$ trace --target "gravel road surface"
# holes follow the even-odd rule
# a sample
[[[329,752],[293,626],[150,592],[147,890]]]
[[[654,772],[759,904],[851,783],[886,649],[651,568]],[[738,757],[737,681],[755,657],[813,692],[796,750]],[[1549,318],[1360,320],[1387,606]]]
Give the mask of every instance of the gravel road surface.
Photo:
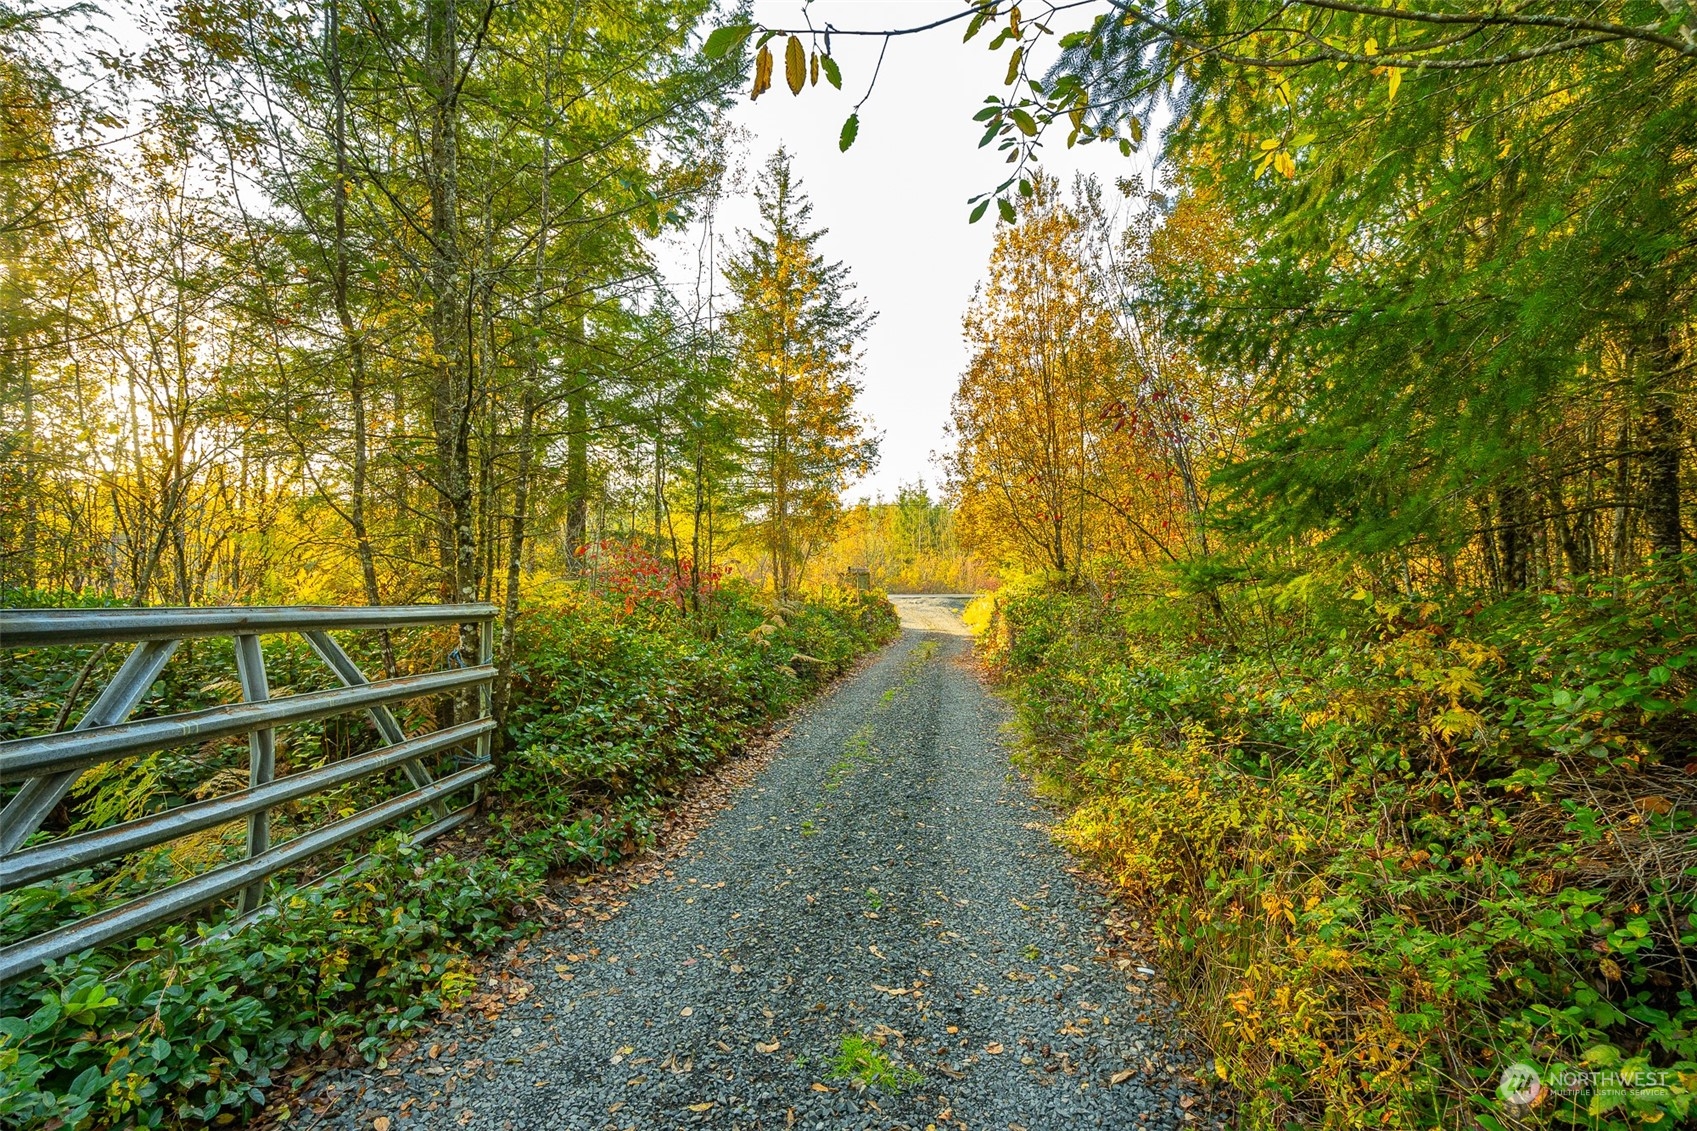
[[[1101,897],[1073,879],[1047,831],[1048,815],[1010,767],[998,734],[1005,714],[966,665],[970,642],[957,614],[966,598],[900,597],[904,634],[866,669],[800,717],[770,765],[609,922],[539,936],[507,962],[509,985],[527,986],[492,1019],[473,1012],[425,1037],[413,1052],[384,1067],[330,1074],[292,1125],[397,1131],[414,1127],[522,1129],[776,1128],[1045,1129],[1202,1126],[1188,1060],[1152,971],[1103,944]]]

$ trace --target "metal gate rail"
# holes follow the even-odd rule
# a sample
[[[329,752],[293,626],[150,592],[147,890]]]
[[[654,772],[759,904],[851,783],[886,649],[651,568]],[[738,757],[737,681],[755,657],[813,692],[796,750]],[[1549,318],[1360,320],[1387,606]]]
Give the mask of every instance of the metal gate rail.
[[[247,820],[246,857],[69,924],[0,948],[0,982],[10,981],[54,959],[126,937],[239,892],[242,912],[259,910],[266,877],[428,807],[435,819],[411,837],[422,842],[458,826],[477,811],[481,782],[491,774],[493,605],[432,606],[0,610],[0,649],[135,641],[122,666],[72,730],[0,742],[0,784],[23,783],[0,812],[0,893],[37,883],[235,821]],[[85,770],[114,760],[246,733],[250,742],[248,788],[121,823],[24,846]],[[456,668],[371,682],[329,632],[347,630],[477,624],[479,645],[476,665],[454,653]],[[129,720],[182,639],[232,636],[243,702],[147,719]],[[366,711],[384,745],[378,750],[275,779],[275,727]],[[273,847],[269,815],[274,807],[399,767],[413,789]],[[335,689],[270,698],[259,635],[300,632],[342,685]],[[423,696],[468,694],[477,691],[476,718],[422,735],[407,737],[389,706]],[[471,751],[457,771],[436,780],[422,759],[451,750]],[[451,810],[446,799],[470,788],[471,802]]]

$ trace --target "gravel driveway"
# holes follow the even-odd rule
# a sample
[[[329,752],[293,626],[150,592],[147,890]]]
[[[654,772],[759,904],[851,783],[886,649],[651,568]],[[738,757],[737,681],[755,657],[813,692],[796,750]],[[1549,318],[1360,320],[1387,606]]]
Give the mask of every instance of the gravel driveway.
[[[905,633],[869,667],[797,720],[772,764],[607,923],[537,937],[507,964],[524,991],[493,1020],[476,1017],[423,1038],[414,1052],[382,1069],[333,1073],[323,1114],[300,1113],[294,1125],[398,1130],[411,1127],[551,1128],[924,1128],[1019,1129],[1197,1126],[1192,1064],[1165,1035],[1176,1031],[1149,970],[1124,952],[1103,950],[1100,897],[1074,880],[1046,830],[1046,814],[1011,770],[997,733],[1005,715],[965,663],[970,644],[957,616],[965,598],[897,598]]]

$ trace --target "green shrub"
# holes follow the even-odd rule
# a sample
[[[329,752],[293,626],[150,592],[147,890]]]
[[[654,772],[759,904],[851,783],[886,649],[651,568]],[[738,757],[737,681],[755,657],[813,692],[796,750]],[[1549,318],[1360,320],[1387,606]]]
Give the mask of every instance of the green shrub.
[[[1697,923],[1697,792],[1691,739],[1697,715],[1697,593],[1652,587],[1516,598],[1491,604],[1374,597],[1345,578],[1305,575],[1237,592],[1226,604],[1229,629],[1186,602],[1012,587],[977,614],[987,655],[1006,674],[1027,740],[1025,757],[1069,811],[1062,837],[1098,862],[1139,909],[1225,1076],[1242,1089],[1247,1126],[1497,1127],[1562,1120],[1612,1128],[1686,1119],[1697,1084]],[[1496,1096],[1505,1066],[1530,1063],[1549,1081],[1577,1072],[1603,1073],[1588,1090],[1547,1089],[1530,1109]]]
[[[54,964],[43,973],[0,988],[0,1124],[15,1126],[197,1125],[258,1106],[275,1072],[297,1053],[351,1038],[368,1058],[438,1007],[457,1005],[476,982],[467,958],[511,935],[513,910],[535,885],[491,858],[464,861],[392,841],[378,847],[373,866],[342,886],[304,889],[240,932],[222,936],[213,922],[192,933],[180,925],[131,944],[82,953]],[[10,913],[9,896],[0,896],[0,915]]]

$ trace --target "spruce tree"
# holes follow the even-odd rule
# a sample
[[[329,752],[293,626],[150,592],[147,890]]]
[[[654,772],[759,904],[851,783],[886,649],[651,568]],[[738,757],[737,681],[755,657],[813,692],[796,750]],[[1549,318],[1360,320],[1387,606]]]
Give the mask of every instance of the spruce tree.
[[[854,295],[845,265],[826,261],[818,248],[827,230],[810,228],[812,206],[793,173],[790,155],[781,147],[768,161],[755,191],[761,219],[759,231],[746,231],[726,274],[738,306],[726,321],[735,342],[737,371],[733,394],[744,423],[749,459],[741,503],[757,529],[777,593],[791,592],[808,555],[829,534],[840,512],[839,494],[852,479],[869,471],[877,457],[877,438],[869,434],[855,406],[861,342],[874,317]]]

